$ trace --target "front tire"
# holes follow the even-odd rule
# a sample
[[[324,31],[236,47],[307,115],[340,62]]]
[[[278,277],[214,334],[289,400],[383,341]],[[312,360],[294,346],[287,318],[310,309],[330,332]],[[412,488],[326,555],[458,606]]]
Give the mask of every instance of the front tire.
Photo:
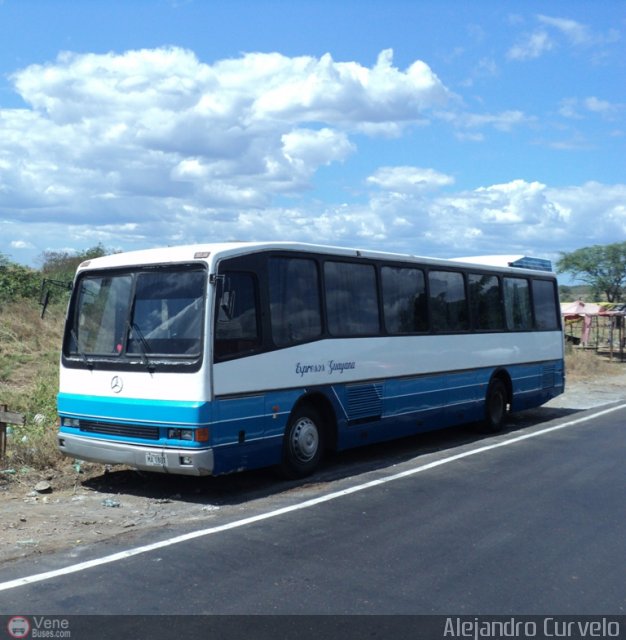
[[[313,407],[304,406],[295,410],[290,419],[284,436],[281,469],[284,476],[294,479],[308,476],[317,468],[321,460],[324,447],[324,434],[320,417]]]

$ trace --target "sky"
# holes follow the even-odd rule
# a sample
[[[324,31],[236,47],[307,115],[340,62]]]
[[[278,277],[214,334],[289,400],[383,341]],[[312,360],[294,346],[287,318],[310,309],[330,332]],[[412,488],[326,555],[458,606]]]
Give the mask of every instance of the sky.
[[[447,258],[491,254],[521,254],[553,259],[580,247],[626,241],[626,2],[619,0],[498,0],[85,0],[0,0],[0,254],[12,261],[38,268],[46,252],[80,252],[99,244],[112,251],[233,240],[290,240]]]

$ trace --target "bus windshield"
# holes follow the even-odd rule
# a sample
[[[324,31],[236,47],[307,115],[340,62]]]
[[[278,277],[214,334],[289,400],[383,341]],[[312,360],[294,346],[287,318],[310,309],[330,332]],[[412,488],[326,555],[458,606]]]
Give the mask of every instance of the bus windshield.
[[[67,325],[64,355],[90,361],[94,359],[137,360],[149,361],[176,358],[196,358],[201,355],[206,283],[206,272],[198,266],[177,266],[133,271],[84,272],[78,279]]]

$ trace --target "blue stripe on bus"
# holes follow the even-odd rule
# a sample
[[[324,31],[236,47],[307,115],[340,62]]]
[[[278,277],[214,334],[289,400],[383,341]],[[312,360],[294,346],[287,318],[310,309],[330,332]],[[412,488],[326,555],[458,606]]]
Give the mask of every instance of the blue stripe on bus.
[[[201,401],[185,401],[142,399],[97,396],[63,393],[59,393],[57,399],[59,415],[63,417],[74,418],[96,421],[115,421],[148,426],[195,427],[209,426],[211,420],[211,410],[210,403]]]
[[[212,402],[165,401],[90,396],[60,393],[58,397],[59,415],[71,418],[161,428],[159,441],[117,436],[116,440],[161,446],[206,447],[207,443],[193,443],[169,440],[165,437],[167,427],[189,428],[210,426],[210,446],[214,448],[216,468],[222,473],[232,470],[262,466],[254,457],[253,452],[261,453],[265,465],[279,462],[283,435],[289,415],[297,401],[309,390],[324,394],[334,406],[338,422],[338,449],[395,438],[466,422],[480,421],[484,415],[484,401],[489,381],[496,368],[485,368],[477,370],[318,387],[312,389],[268,390],[247,396],[219,398]],[[506,370],[511,378],[513,390],[513,410],[535,407],[563,391],[563,366],[561,361],[507,366]],[[107,440],[112,436],[90,433],[89,437]],[[79,430],[63,426],[60,431],[81,434]]]

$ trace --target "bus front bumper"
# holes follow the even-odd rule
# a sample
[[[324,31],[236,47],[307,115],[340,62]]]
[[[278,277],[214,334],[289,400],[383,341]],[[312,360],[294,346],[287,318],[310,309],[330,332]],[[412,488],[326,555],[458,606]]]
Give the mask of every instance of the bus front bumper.
[[[60,432],[58,436],[58,446],[61,453],[76,459],[104,464],[116,464],[127,465],[145,471],[198,476],[212,475],[214,467],[213,449],[194,450],[143,446],[134,445],[129,443],[117,443],[68,434]]]

